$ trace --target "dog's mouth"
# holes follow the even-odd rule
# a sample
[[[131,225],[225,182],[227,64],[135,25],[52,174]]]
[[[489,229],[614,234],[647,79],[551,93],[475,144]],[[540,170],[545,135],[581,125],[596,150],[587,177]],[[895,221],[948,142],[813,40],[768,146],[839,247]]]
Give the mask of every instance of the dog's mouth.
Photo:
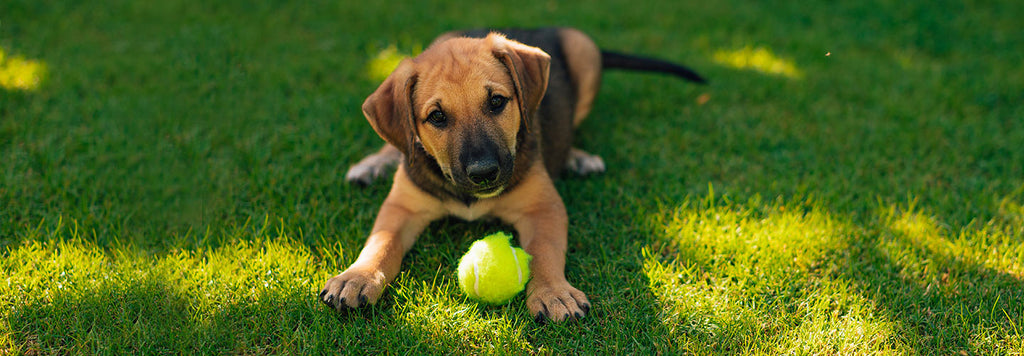
[[[500,194],[504,191],[505,187],[506,186],[502,185],[491,188],[480,190],[473,193],[474,196],[480,199],[484,199],[494,197]]]
[[[479,199],[484,199],[494,197],[500,195],[505,189],[508,181],[507,176],[503,174],[493,181],[480,184],[471,181],[467,179],[461,179],[455,178],[452,174],[445,172],[445,178],[459,190],[469,194]]]

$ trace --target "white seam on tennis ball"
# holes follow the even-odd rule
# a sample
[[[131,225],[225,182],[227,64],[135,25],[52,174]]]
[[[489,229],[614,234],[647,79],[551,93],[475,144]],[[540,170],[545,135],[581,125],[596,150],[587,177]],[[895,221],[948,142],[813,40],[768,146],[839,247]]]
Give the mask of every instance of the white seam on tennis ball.
[[[476,295],[476,296],[480,297],[479,286],[479,260],[475,260],[473,264],[474,284],[474,291]]]
[[[512,255],[514,259],[516,268],[517,268],[518,278],[519,284],[523,284],[523,277],[522,270],[517,256],[516,249],[510,245],[510,249],[512,250]]]

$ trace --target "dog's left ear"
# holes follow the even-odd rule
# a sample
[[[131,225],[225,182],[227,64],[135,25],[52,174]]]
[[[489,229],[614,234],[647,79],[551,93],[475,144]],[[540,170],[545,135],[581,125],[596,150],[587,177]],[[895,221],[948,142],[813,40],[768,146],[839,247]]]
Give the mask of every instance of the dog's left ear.
[[[495,57],[505,65],[511,75],[519,102],[520,110],[523,117],[530,117],[537,109],[546,91],[549,77],[550,56],[541,49],[510,40],[497,33],[492,33],[486,38],[491,42]]]

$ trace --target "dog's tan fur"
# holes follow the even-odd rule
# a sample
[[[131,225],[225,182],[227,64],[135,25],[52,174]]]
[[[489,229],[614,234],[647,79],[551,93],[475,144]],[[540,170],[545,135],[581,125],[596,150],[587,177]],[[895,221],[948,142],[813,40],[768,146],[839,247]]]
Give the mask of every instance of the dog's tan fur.
[[[601,70],[601,63],[600,50],[592,40],[579,30],[568,28],[559,32],[573,87],[578,90],[573,125],[577,127],[590,112],[600,86]]]
[[[381,207],[372,231],[356,261],[346,270],[328,281],[320,295],[322,301],[338,309],[359,307],[377,302],[386,284],[397,276],[403,256],[430,222],[445,216],[455,216],[468,220],[484,217],[495,217],[513,226],[523,249],[533,256],[531,263],[532,277],[527,287],[527,304],[533,315],[557,321],[583,317],[591,307],[586,295],[570,285],[564,274],[567,245],[568,219],[564,205],[552,182],[552,175],[566,165],[579,171],[572,160],[590,161],[590,171],[601,171],[592,165],[601,159],[567,145],[539,144],[539,138],[529,138],[541,129],[533,117],[548,86],[550,56],[543,51],[493,34],[481,39],[462,38],[451,32],[443,35],[418,57],[404,61],[364,103],[363,110],[373,127],[388,143],[381,151],[366,158],[349,172],[349,180],[371,180],[381,174],[380,166],[406,159],[397,169],[391,190]],[[557,120],[570,120],[572,127],[578,126],[590,110],[600,82],[601,57],[596,45],[578,30],[564,29],[559,32],[572,88],[576,94],[573,115]],[[498,175],[499,186],[482,192],[460,178],[472,140],[484,140],[512,156],[513,168]],[[434,184],[422,171],[433,162],[444,174],[446,191],[424,188]],[[509,99],[504,109],[496,113],[484,109],[495,95]],[[443,128],[426,120],[434,110],[443,110],[448,118]],[[544,100],[571,100],[549,97]]]

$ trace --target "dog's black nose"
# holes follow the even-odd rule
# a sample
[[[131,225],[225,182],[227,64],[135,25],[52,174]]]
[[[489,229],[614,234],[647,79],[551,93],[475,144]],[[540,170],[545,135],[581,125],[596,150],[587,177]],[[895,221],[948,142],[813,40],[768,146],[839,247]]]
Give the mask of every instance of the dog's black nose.
[[[499,172],[499,166],[496,160],[492,159],[483,159],[485,160],[480,160],[470,163],[466,168],[466,173],[471,182],[478,185],[483,185],[497,180]]]

